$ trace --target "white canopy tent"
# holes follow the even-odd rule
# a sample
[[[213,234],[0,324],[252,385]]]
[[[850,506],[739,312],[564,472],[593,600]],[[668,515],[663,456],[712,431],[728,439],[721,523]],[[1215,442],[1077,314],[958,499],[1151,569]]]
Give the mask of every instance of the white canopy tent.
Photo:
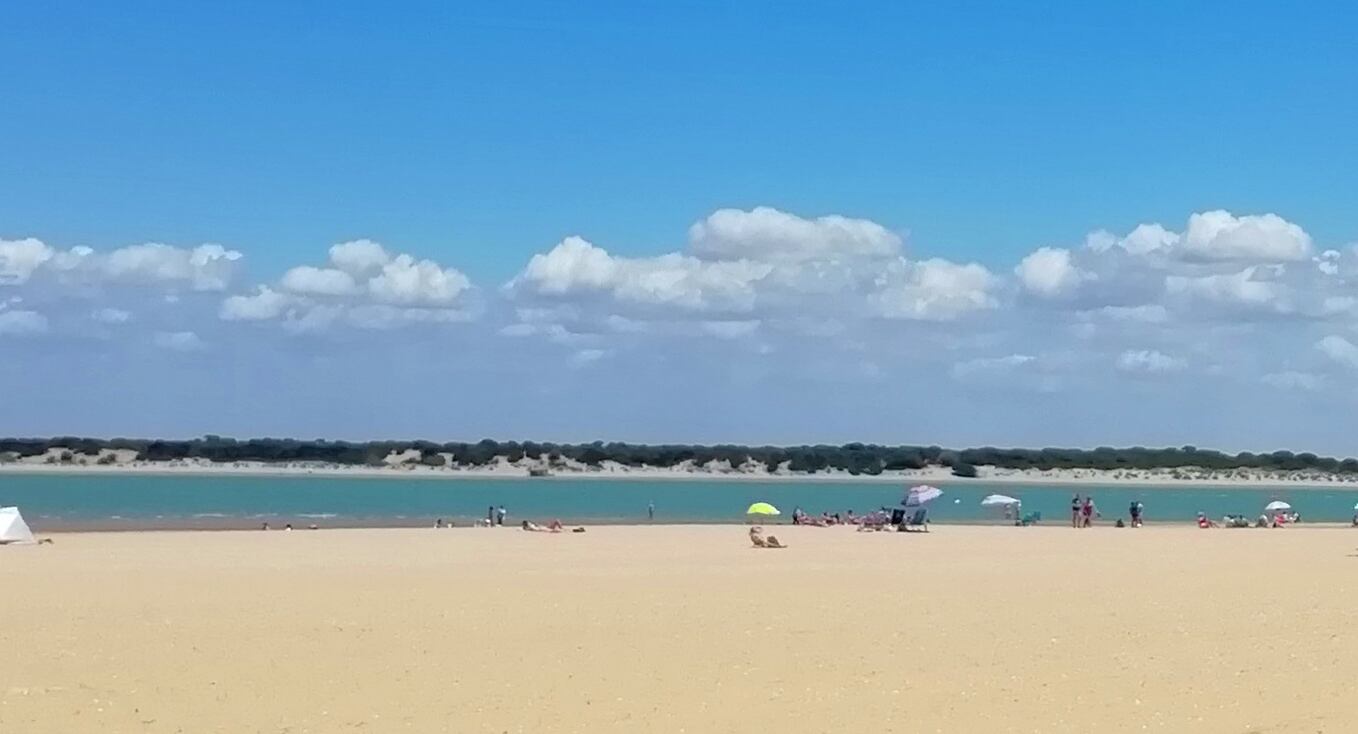
[[[17,507],[0,507],[0,545],[9,544],[30,544],[36,542],[30,529],[24,520]]]
[[[1020,500],[1016,498],[1004,495],[997,494],[993,494],[985,497],[980,503],[982,507],[1010,506],[1022,504]]]
[[[1266,512],[1272,512],[1292,509],[1291,505],[1284,501],[1276,500],[1271,502],[1264,508]]]

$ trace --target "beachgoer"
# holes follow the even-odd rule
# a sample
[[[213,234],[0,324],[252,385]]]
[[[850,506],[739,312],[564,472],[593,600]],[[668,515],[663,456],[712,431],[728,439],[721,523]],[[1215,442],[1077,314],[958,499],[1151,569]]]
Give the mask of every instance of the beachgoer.
[[[648,504],[648,520],[653,522],[655,514],[655,506],[653,501]]]
[[[267,521],[263,522],[261,530],[268,531],[270,528],[269,523]]]
[[[488,507],[486,522],[487,526],[493,526],[495,519],[495,509],[493,505]]]
[[[503,505],[500,505],[496,511],[496,525],[503,526],[507,515],[507,511]]]
[[[1129,506],[1130,523],[1131,527],[1141,527],[1142,519],[1141,521],[1143,505],[1138,501],[1132,501]]]
[[[443,528],[444,522],[442,518],[436,518],[435,528],[438,529]]]
[[[1097,511],[1092,496],[1086,496],[1083,504],[1081,508],[1081,515],[1082,527],[1088,528],[1092,526],[1092,520]]]
[[[293,529],[291,523],[287,523],[289,524],[286,524],[284,530],[286,531],[290,531]]]
[[[1081,527],[1081,512],[1082,504],[1080,495],[1077,493],[1073,495],[1071,502],[1071,509],[1072,527],[1077,528]]]
[[[775,536],[763,536],[763,528],[759,526],[754,526],[749,529],[749,536],[753,545],[760,548],[785,548]]]

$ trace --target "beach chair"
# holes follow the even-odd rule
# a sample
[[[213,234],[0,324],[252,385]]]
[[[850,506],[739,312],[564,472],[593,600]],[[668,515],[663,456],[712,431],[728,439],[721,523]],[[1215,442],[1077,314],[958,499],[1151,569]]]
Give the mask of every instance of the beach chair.
[[[928,532],[927,509],[922,507],[915,510],[915,512],[898,525],[898,531],[903,532]]]

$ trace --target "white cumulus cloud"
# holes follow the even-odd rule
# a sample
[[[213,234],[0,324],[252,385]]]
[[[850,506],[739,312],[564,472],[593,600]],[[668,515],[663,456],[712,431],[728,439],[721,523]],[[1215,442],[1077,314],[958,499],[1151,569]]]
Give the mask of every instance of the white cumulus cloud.
[[[1329,335],[1317,342],[1316,347],[1319,351],[1334,361],[1347,367],[1358,369],[1358,347],[1344,337],[1336,335]]]
[[[124,310],[113,308],[102,308],[91,313],[91,319],[101,323],[110,324],[119,324],[128,322],[131,318],[131,313]]]
[[[1125,372],[1134,373],[1163,374],[1182,370],[1187,366],[1184,360],[1170,356],[1156,350],[1128,350],[1120,354],[1116,361],[1117,368]]]
[[[41,241],[33,238],[27,238],[20,240],[10,240],[0,239],[0,284],[21,284],[27,281],[37,269],[54,256],[53,250]]]
[[[219,309],[219,318],[229,321],[255,321],[275,319],[283,314],[292,301],[287,295],[276,292],[266,286],[260,286],[254,295],[235,295],[224,299]]]
[[[975,376],[1004,374],[1033,363],[1037,359],[1033,356],[1024,354],[1012,354],[1002,357],[995,357],[977,358],[956,363],[951,369],[951,373],[954,378],[964,380]]]
[[[977,264],[960,265],[946,260],[935,259],[913,262],[902,259],[892,264],[877,281],[880,288],[874,297],[881,314],[889,318],[942,321],[954,319],[967,313],[996,307],[997,301],[993,291],[1000,281],[985,268]]]
[[[769,207],[756,207],[751,210],[721,209],[691,226],[689,233],[690,251],[704,259],[775,261],[799,261],[848,257],[891,257],[899,252],[902,242],[900,236],[869,220],[832,215],[807,219]]]
[[[351,295],[357,292],[358,288],[353,276],[344,270],[329,268],[319,268],[312,266],[298,266],[287,271],[279,282],[283,289],[293,293],[307,295],[342,296]]]
[[[49,273],[60,282],[99,284],[151,285],[183,287],[198,291],[218,291],[227,288],[243,255],[216,244],[206,244],[188,249],[157,243],[133,245],[102,253],[83,246],[58,251],[35,238],[20,240],[0,240],[0,284],[24,284],[42,273]]]
[[[593,293],[610,296],[617,301],[660,306],[670,306],[693,311],[719,310],[748,311],[755,301],[757,283],[771,272],[773,266],[746,260],[724,261],[706,261],[687,255],[671,253],[651,258],[619,258],[579,237],[568,237],[545,254],[534,255],[521,275],[511,283],[511,288],[524,288],[542,295],[584,294]]]
[[[1312,245],[1310,236],[1300,227],[1274,214],[1235,216],[1223,209],[1192,214],[1183,237],[1183,247],[1188,256],[1210,260],[1247,260],[1273,262],[1306,260],[1310,255]]]
[[[1312,392],[1320,390],[1325,384],[1322,376],[1296,371],[1284,371],[1264,375],[1261,380],[1266,384],[1279,389]]]
[[[382,302],[394,304],[450,304],[471,286],[467,277],[455,269],[442,267],[430,260],[417,261],[409,255],[401,254],[383,266],[381,273],[368,281],[368,289],[373,298]]]
[[[182,352],[191,352],[203,350],[207,346],[193,331],[179,331],[177,332],[157,332],[154,336],[154,344],[163,349]]]
[[[357,240],[333,245],[329,250],[328,266],[299,265],[286,271],[275,287],[261,284],[253,294],[237,294],[224,299],[219,309],[219,318],[229,321],[254,321],[284,319],[284,326],[294,332],[314,332],[341,322],[367,329],[387,329],[409,324],[466,321],[472,316],[462,300],[472,287],[470,280],[458,270],[405,254],[393,254],[372,240]]]
[[[47,331],[49,324],[47,318],[43,314],[29,310],[6,310],[0,310],[0,335],[12,335],[19,336],[39,334]]]
[[[1071,251],[1062,248],[1042,247],[1025,257],[1015,270],[1024,288],[1031,293],[1044,297],[1056,297],[1068,293],[1082,282],[1091,277],[1074,266]]]

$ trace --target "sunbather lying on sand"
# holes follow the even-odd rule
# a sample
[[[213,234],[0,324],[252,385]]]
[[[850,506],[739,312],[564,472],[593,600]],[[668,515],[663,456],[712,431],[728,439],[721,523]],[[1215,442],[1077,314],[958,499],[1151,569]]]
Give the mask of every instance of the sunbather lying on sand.
[[[527,520],[523,520],[521,527],[523,530],[533,532],[546,532],[559,533],[562,529],[562,523],[558,520],[554,520],[546,526],[539,525]]]
[[[755,547],[764,548],[782,548],[787,547],[780,543],[776,537],[771,535],[766,537],[764,536],[762,527],[756,526],[750,528],[749,535],[752,542]]]

